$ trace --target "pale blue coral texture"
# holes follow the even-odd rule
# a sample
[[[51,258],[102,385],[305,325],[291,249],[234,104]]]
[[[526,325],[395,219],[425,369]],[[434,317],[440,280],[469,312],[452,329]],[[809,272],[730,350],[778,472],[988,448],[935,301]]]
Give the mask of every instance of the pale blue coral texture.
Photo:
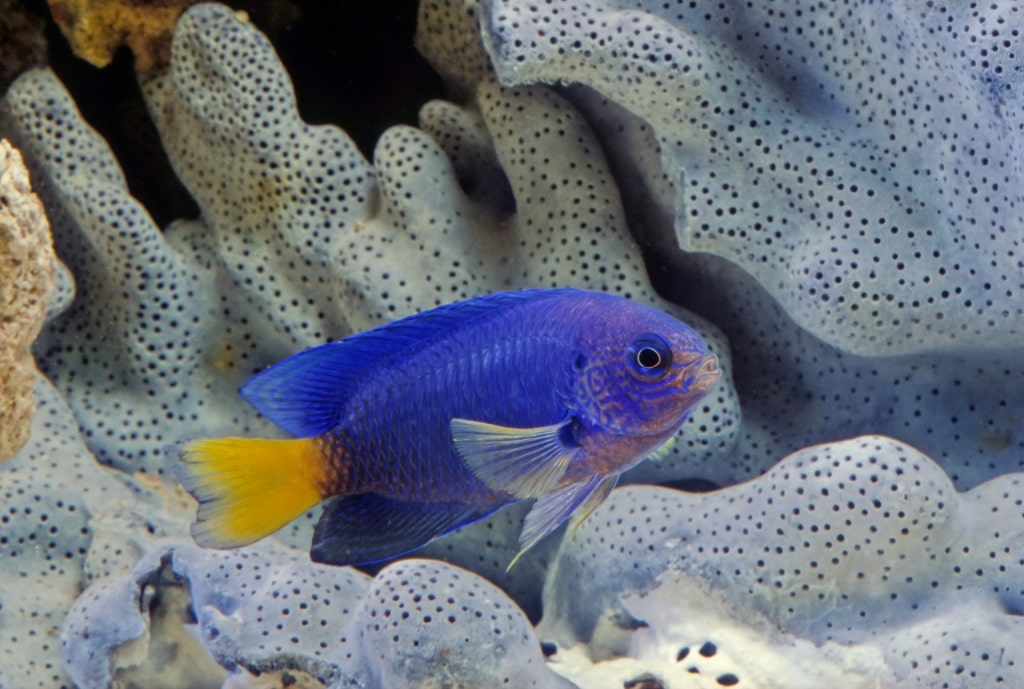
[[[1016,647],[1024,586],[1022,492],[1024,367],[1019,344],[1022,290],[1021,34],[1024,12],[1014,3],[637,3],[423,0],[416,45],[444,79],[454,100],[425,103],[418,125],[389,128],[368,161],[339,127],[303,123],[286,73],[265,37],[220,5],[197,5],[180,20],[169,67],[139,80],[163,147],[201,214],[160,229],[129,191],[116,161],[51,71],[28,72],[0,102],[0,133],[20,146],[49,213],[59,253],[75,274],[75,299],[55,309],[38,346],[40,407],[29,446],[0,470],[5,509],[0,527],[0,687],[97,687],[162,678],[168,686],[255,686],[262,680],[336,687],[470,686],[617,687],[646,678],[667,687],[920,687],[1024,685]],[[524,510],[511,509],[430,547],[371,575],[308,563],[309,515],[274,539],[238,552],[203,552],[186,537],[190,503],[166,477],[165,445],[191,435],[273,433],[235,394],[248,375],[288,354],[431,306],[487,292],[531,286],[575,286],[616,292],[664,309],[694,325],[723,361],[724,382],[686,425],[670,457],[635,468],[631,483],[703,480],[724,488],[698,496],[648,484],[622,487],[574,534],[556,535],[507,573]]]

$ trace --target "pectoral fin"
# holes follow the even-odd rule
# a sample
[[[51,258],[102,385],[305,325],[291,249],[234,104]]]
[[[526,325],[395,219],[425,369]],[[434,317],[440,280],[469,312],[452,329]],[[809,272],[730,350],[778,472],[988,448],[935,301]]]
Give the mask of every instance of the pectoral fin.
[[[570,422],[534,428],[514,428],[457,418],[450,423],[455,446],[464,461],[478,479],[492,490],[506,492],[520,499],[537,497],[549,492],[557,486],[578,448],[565,441]]]
[[[509,570],[524,553],[549,534],[573,514],[580,514],[576,526],[586,518],[599,504],[605,500],[616,484],[617,474],[608,476],[595,476],[586,481],[566,486],[545,495],[538,499],[526,518],[519,538],[519,551],[508,566]]]
[[[647,460],[654,461],[660,461],[670,455],[675,446],[677,435],[672,435],[669,439],[652,451],[646,458]]]
[[[619,476],[616,474],[604,478],[593,491],[588,494],[580,505],[572,514],[574,518],[572,529],[572,534],[574,538],[579,527],[609,495],[616,485]]]

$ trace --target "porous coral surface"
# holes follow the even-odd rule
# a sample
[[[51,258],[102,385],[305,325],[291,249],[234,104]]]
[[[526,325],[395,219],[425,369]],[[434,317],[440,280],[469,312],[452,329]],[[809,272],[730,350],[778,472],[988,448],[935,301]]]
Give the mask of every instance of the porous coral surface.
[[[1023,629],[1019,613],[1024,607],[1024,568],[1020,560],[1024,529],[1020,507],[1024,498],[1024,474],[1009,474],[959,494],[939,466],[916,450],[885,437],[866,437],[797,451],[755,481],[701,496],[656,487],[634,486],[618,490],[573,537],[564,538],[546,587],[540,635],[568,648],[585,643],[594,662],[637,654],[653,665],[670,669],[675,683],[704,664],[738,679],[737,686],[814,687],[842,678],[843,687],[951,686],[960,675],[982,686],[1016,686],[1024,682],[1024,668],[1010,641]],[[966,613],[968,622],[959,628],[955,620]]]
[[[297,350],[439,304],[491,291],[541,285],[575,286],[613,291],[676,313],[699,330],[729,370],[725,340],[713,327],[658,297],[649,285],[639,251],[625,229],[619,196],[590,130],[564,101],[545,89],[506,90],[492,82],[482,89],[483,111],[435,102],[424,115],[425,127],[449,146],[458,146],[467,122],[476,122],[489,141],[487,154],[458,158],[456,170],[434,138],[412,127],[396,127],[382,135],[371,165],[336,126],[308,126],[298,116],[290,84],[267,39],[227,10],[209,6],[189,12],[178,26],[173,60],[166,71],[147,75],[141,83],[172,164],[203,210],[198,221],[179,221],[161,233],[128,189],[107,146],[80,118],[72,102],[49,71],[28,72],[10,90],[0,114],[32,153],[39,175],[49,175],[58,249],[73,261],[81,297],[46,329],[38,346],[45,371],[66,392],[100,461],[128,471],[165,472],[164,448],[186,436],[277,433],[238,400],[236,390],[249,375]],[[725,383],[690,419],[673,453],[658,464],[662,478],[682,478],[726,455],[736,438],[739,413],[734,389]],[[450,555],[462,565],[482,568],[511,589],[525,606],[536,608],[540,587],[512,583],[493,559]],[[514,549],[519,524],[500,516],[477,527],[499,553]],[[504,167],[500,188],[482,195],[464,191],[457,180],[475,177],[477,165],[494,178],[496,164]],[[293,542],[309,544],[308,520],[296,524]],[[534,176],[547,168],[557,173],[538,191]],[[555,169],[545,149],[560,150]],[[226,158],[237,173],[224,180]],[[64,135],[50,137],[55,121]]]
[[[371,165],[336,126],[308,126],[299,119],[290,85],[267,39],[226,10],[208,6],[187,14],[179,25],[174,59],[168,70],[145,78],[143,87],[173,166],[202,209],[200,220],[176,222],[162,234],[128,190],[108,148],[83,122],[52,73],[28,72],[8,93],[4,109],[14,135],[24,139],[41,174],[51,178],[52,204],[64,214],[55,234],[58,248],[72,258],[82,298],[45,331],[40,346],[46,372],[66,393],[94,431],[90,441],[103,461],[130,470],[163,471],[162,446],[187,434],[267,430],[238,404],[235,390],[250,374],[297,350],[446,302],[498,290],[529,286],[576,286],[613,291],[674,311],[696,327],[728,367],[727,346],[714,328],[655,296],[645,275],[639,250],[626,233],[616,187],[586,126],[559,97],[544,90],[505,91],[493,83],[485,94],[488,128],[496,133],[495,159],[503,160],[512,196],[490,207],[472,201],[462,190],[442,148],[427,133],[397,126],[381,137]],[[682,440],[691,456],[701,462],[726,452],[735,437],[739,410],[728,385],[694,415]],[[552,148],[567,141],[573,144],[556,163],[565,167],[538,193],[532,174],[550,163],[536,144]],[[515,112],[531,126],[529,134],[506,135]],[[230,182],[219,175],[227,158],[236,172]],[[54,122],[65,134],[52,138]]]
[[[169,540],[143,556],[127,576],[108,578],[88,590],[73,606],[64,625],[61,644],[65,664],[74,682],[81,687],[107,687],[114,683],[147,682],[155,673],[176,677],[168,686],[220,685],[227,673],[210,658],[229,670],[244,670],[253,674],[285,670],[308,675],[325,684],[337,681],[349,686],[359,671],[353,621],[367,590],[369,577],[347,568],[333,568],[311,564],[303,554],[267,540],[254,548],[223,552],[203,550],[188,542]]]
[[[827,54],[843,55],[852,41],[875,60],[879,44],[902,56],[922,36],[1013,36],[1018,10],[997,3],[983,8],[899,7],[883,32],[870,27],[872,9],[850,4],[830,16],[819,7],[712,8],[559,3],[527,5],[454,0],[421,3],[417,45],[444,78],[454,100],[425,103],[417,124],[385,131],[368,161],[337,126],[309,126],[299,118],[289,79],[266,39],[243,19],[216,4],[193,7],[178,24],[170,65],[141,77],[142,89],[172,165],[201,212],[160,230],[128,188],[109,147],[84,122],[54,74],[42,69],[23,76],[0,103],[0,132],[22,146],[76,284],[62,272],[37,355],[56,389],[41,382],[33,440],[0,474],[9,504],[0,532],[10,574],[0,586],[1,686],[335,686],[876,687],[1024,684],[1015,652],[1005,641],[1020,634],[1020,486],[1022,365],[1012,323],[986,324],[991,312],[950,311],[943,319],[864,325],[806,297],[799,251],[850,259],[856,240],[840,245],[798,218],[812,206],[819,231],[829,202],[858,220],[885,194],[873,171],[852,165],[842,183],[862,185],[826,202],[814,177],[813,196],[741,170],[721,189],[693,190],[696,171],[718,180],[756,154],[780,182],[800,173],[806,140],[790,141],[773,118],[788,117],[821,140],[823,161],[843,150],[886,152],[878,105],[825,107],[834,94],[856,91],[838,66],[801,61],[811,22]],[[166,444],[196,435],[275,433],[235,393],[248,375],[296,350],[445,302],[496,290],[557,284],[610,290],[670,311],[695,325],[734,374],[690,420],[668,458],[638,466],[629,481],[750,482],[699,496],[648,486],[623,487],[576,532],[552,537],[507,572],[526,504],[506,510],[416,554],[449,561],[405,559],[371,575],[308,563],[308,518],[253,548],[222,553],[200,550],[187,537],[189,502],[166,478]],[[585,49],[586,41],[619,40],[655,20],[665,25],[659,50],[675,51],[679,34],[719,62],[699,61],[707,99],[665,116],[657,99],[640,109],[660,65],[638,67],[632,54]],[[1009,257],[1020,216],[1009,213],[1003,234],[985,224],[992,214],[964,188],[944,206],[931,168],[920,212],[942,232],[907,228],[885,240],[894,251],[951,238],[947,217],[977,211],[965,232],[992,230],[991,256]],[[785,232],[754,251],[754,231],[697,231],[716,255],[680,253],[674,245],[682,216],[733,218],[719,200],[743,190],[742,220],[767,212]],[[733,76],[751,87],[769,152],[742,152],[711,97],[732,99]],[[1011,212],[1018,131],[1008,127],[1005,146],[989,162]],[[680,302],[696,305],[731,336],[656,295],[630,229],[647,243],[658,284]],[[960,113],[964,103],[915,85],[926,125]],[[906,17],[966,16],[982,20],[940,32],[923,20],[904,44],[890,35]],[[909,299],[928,260],[876,278],[879,296],[896,283]],[[949,178],[980,180],[976,156],[944,152]],[[992,136],[987,100],[980,100],[977,129],[957,129],[958,142]],[[935,266],[944,284],[964,292],[980,275]],[[1014,100],[1017,74],[1009,63],[994,69],[1004,102]],[[819,92],[784,80],[802,70],[819,75]],[[540,27],[554,51],[513,38]],[[593,80],[577,66],[598,56],[608,69]],[[594,35],[558,45],[577,30],[571,14]],[[946,77],[952,55],[937,47],[937,67]],[[630,87],[614,93],[600,86],[624,75]],[[1007,276],[1007,314],[1020,290]],[[984,269],[995,282],[1008,261]],[[885,179],[906,186],[897,164]],[[578,83],[550,89],[531,80]]]
[[[33,387],[39,408],[33,417],[29,442],[0,471],[0,497],[3,501],[0,529],[0,687],[69,687],[59,652],[59,635],[68,609],[91,580],[128,569],[153,544],[153,538],[181,531],[182,523],[173,528],[173,511],[156,491],[126,475],[100,466],[85,446],[76,421],[60,394],[40,376]],[[113,519],[114,529],[104,529],[104,514],[130,514],[131,519]]]
[[[802,327],[843,350],[866,355],[1017,347],[1024,308],[1019,254],[1024,215],[1024,169],[1020,163],[1024,132],[1020,95],[1024,72],[1019,42],[1024,25],[1024,9],[1018,3],[814,2],[599,2],[534,3],[523,0],[484,0],[481,9],[481,33],[503,83],[565,82],[587,85],[645,121],[658,139],[663,170],[675,189],[670,208],[681,248],[723,256],[752,275]]]
[[[887,434],[917,447],[940,463],[961,490],[1001,474],[1024,468],[1024,439],[1017,411],[1023,403],[1024,366],[1018,346],[998,350],[965,348],[907,356],[882,348],[870,350],[872,356],[850,353],[847,340],[834,347],[801,327],[788,307],[773,297],[774,288],[743,269],[740,264],[709,253],[682,253],[676,241],[676,197],[681,169],[664,157],[659,127],[600,93],[576,82],[558,93],[579,110],[595,132],[617,181],[629,225],[654,256],[652,277],[673,299],[713,319],[729,335],[734,380],[744,405],[738,441],[724,458],[693,467],[689,474],[722,486],[759,475],[785,455],[809,445],[870,433]],[[416,44],[453,90],[467,99],[490,78],[487,54],[474,34],[478,28],[487,46],[497,5],[468,2],[422,3]],[[605,5],[533,5],[529,15],[556,33],[576,29],[562,23],[567,12],[594,13],[594,35],[599,36],[597,17],[610,10]],[[629,475],[632,480],[667,481],[679,475],[658,462],[646,462]],[[679,15],[708,23],[718,8],[699,12],[700,2],[678,8]],[[761,205],[778,195],[773,192],[759,188],[752,192]],[[893,330],[881,325],[868,334],[884,337]],[[1023,231],[1019,223],[1008,225],[1008,237]],[[944,102],[937,98],[926,107],[941,110]],[[650,19],[635,11],[627,15],[640,22]],[[903,241],[889,238],[898,251]],[[513,13],[514,3],[499,6]]]

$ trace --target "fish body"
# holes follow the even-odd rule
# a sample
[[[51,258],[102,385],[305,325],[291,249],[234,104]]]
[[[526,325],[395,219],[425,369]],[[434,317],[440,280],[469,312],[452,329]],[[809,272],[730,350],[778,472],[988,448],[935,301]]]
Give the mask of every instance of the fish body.
[[[193,534],[201,546],[236,547],[267,535],[322,500],[329,500],[313,535],[312,559],[337,564],[362,564],[393,558],[520,500],[536,499],[520,537],[520,554],[574,514],[579,522],[609,494],[619,474],[668,442],[719,377],[716,359],[693,329],[666,314],[609,294],[563,289],[500,293],[437,308],[361,334],[301,352],[250,378],[240,392],[257,410],[298,439],[281,441],[234,438],[192,441],[184,446],[178,471],[184,485],[201,502]]]

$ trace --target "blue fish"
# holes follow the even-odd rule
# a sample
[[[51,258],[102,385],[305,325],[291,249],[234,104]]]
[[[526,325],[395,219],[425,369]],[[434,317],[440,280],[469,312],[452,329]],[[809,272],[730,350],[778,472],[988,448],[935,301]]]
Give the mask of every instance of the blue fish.
[[[176,470],[184,486],[200,502],[192,536],[202,547],[235,548],[268,536],[321,501],[327,501],[314,533],[310,556],[314,561],[343,565],[372,563],[394,558],[519,501],[535,499],[522,529],[517,557],[572,516],[579,524],[610,494],[620,473],[667,444],[720,376],[717,360],[693,329],[663,313],[610,294],[567,289],[499,293],[439,307],[342,340],[305,350],[253,376],[241,389],[241,396],[295,439],[277,440],[242,438],[199,439],[184,444]]]

